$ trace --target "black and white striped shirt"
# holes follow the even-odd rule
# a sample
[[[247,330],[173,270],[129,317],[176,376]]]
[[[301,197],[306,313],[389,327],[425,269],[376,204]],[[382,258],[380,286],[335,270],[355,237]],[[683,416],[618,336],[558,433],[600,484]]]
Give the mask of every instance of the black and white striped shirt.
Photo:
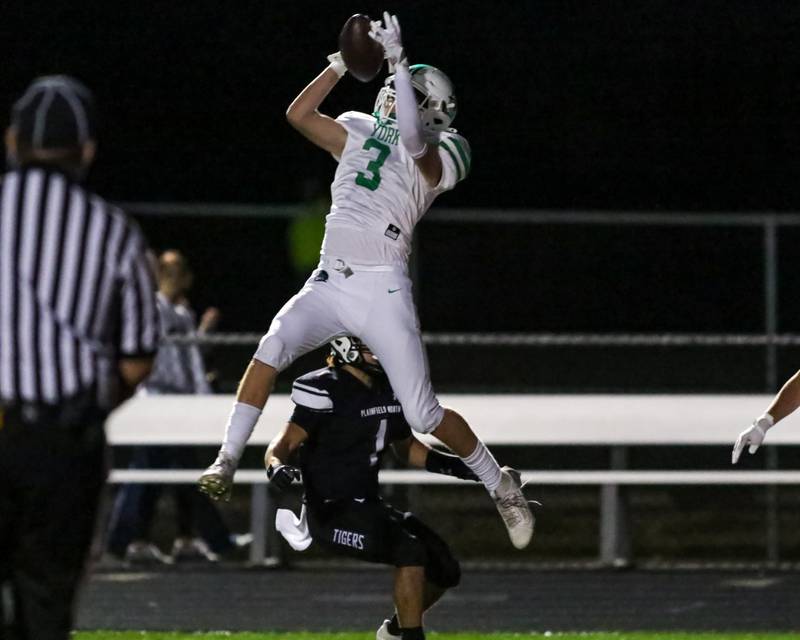
[[[86,391],[97,389],[99,405],[109,407],[116,385],[116,369],[118,358],[146,356],[156,352],[158,333],[154,280],[143,235],[124,213],[56,171],[42,167],[29,167],[7,173],[0,184],[0,400],[6,403],[25,402],[57,404]]]

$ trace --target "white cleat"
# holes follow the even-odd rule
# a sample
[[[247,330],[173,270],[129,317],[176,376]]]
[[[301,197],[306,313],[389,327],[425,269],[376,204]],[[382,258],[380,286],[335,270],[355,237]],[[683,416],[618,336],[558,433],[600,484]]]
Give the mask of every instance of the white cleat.
[[[509,467],[502,467],[502,482],[492,494],[493,499],[506,527],[513,546],[518,549],[524,549],[530,542],[534,529],[535,520],[528,502],[521,491],[521,480],[519,472]]]
[[[390,633],[388,628],[390,620],[384,620],[383,623],[376,633],[376,640],[396,640],[402,637],[399,635],[394,635]]]
[[[223,453],[219,453],[216,459],[201,475],[198,481],[200,491],[206,494],[214,500],[218,500],[222,499],[226,501],[230,499],[234,475],[237,467],[237,461]]]

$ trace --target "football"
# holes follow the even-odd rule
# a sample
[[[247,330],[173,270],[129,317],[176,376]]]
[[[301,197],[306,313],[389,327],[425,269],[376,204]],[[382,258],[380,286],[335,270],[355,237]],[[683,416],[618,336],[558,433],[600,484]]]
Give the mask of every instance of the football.
[[[371,18],[363,14],[355,14],[346,21],[339,35],[339,48],[348,70],[355,78],[363,82],[369,82],[377,76],[383,66],[384,54],[383,47],[369,36]]]

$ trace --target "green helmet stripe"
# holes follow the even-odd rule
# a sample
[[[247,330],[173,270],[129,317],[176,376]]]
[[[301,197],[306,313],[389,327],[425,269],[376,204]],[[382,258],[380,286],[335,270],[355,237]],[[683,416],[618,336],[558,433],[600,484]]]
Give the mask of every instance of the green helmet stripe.
[[[461,181],[464,177],[464,173],[458,160],[455,154],[444,141],[439,142],[439,146],[445,149],[452,159],[457,171],[457,181]]]
[[[463,147],[460,143],[457,138],[453,137],[449,139],[453,144],[458,152],[464,164],[465,168],[465,174],[469,174],[471,166],[471,157],[465,151]]]

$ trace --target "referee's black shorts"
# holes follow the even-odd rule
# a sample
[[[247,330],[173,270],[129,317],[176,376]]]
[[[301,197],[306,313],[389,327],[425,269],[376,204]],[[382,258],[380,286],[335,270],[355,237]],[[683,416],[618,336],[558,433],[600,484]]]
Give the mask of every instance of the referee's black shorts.
[[[0,607],[0,637],[42,640],[67,639],[72,627],[72,608],[76,587],[84,570],[94,530],[98,505],[106,474],[105,439],[101,416],[83,415],[79,422],[63,421],[64,413],[54,409],[32,421],[26,418],[25,408],[11,408],[3,410],[0,432],[0,584],[10,585],[13,602],[13,616],[5,620]]]
[[[391,565],[396,567],[421,566],[425,568],[426,581],[443,588],[452,588],[460,582],[460,567],[445,541],[413,514],[401,512],[380,500],[340,500],[328,502],[310,502],[307,506],[310,533],[316,543],[334,553],[371,562]]]

